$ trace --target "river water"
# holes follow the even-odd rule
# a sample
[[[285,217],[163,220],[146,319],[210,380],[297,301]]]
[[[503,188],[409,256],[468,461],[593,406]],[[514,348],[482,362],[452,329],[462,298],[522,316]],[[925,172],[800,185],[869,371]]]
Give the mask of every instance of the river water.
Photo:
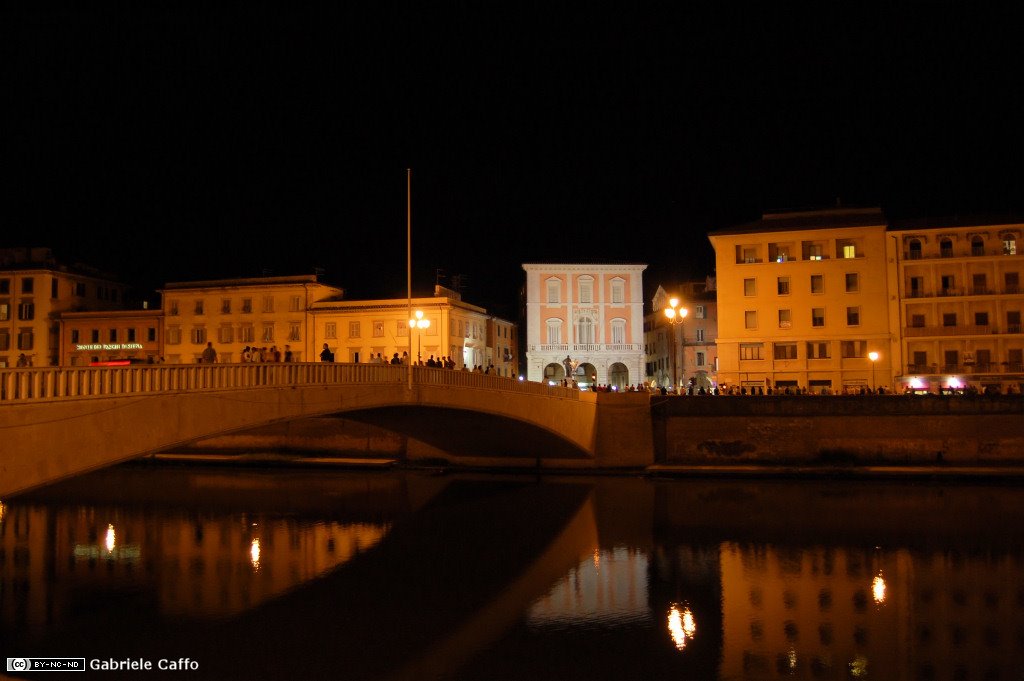
[[[0,639],[8,657],[85,657],[87,667],[153,666],[149,672],[87,670],[86,677],[150,678],[160,666],[184,667],[183,677],[218,679],[853,679],[1024,679],[1024,487],[994,485],[732,480],[663,481],[626,477],[496,476],[415,471],[361,472],[133,465],[109,469],[3,502],[0,508]]]

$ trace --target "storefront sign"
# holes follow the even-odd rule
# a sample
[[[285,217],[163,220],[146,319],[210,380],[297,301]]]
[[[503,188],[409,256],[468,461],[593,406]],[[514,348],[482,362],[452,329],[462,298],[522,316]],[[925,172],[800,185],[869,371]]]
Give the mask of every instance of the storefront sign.
[[[76,344],[76,351],[108,351],[131,350],[139,350],[143,349],[143,345],[139,343],[128,343],[116,344]]]

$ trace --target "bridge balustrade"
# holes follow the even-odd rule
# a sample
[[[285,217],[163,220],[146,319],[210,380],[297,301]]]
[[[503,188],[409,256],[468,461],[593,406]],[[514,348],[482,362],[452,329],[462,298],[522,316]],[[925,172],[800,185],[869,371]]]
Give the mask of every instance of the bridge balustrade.
[[[95,398],[184,391],[208,391],[319,384],[400,384],[408,380],[409,367],[371,364],[329,363],[248,363],[242,364],[186,365],[134,365],[119,367],[43,367],[0,369],[0,403]],[[579,390],[495,375],[426,367],[413,367],[414,384],[505,391],[579,400]]]

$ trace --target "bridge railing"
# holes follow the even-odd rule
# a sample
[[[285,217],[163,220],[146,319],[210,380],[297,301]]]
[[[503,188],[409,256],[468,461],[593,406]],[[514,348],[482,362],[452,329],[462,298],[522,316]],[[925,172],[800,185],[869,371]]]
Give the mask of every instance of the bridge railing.
[[[115,367],[52,367],[0,369],[0,403],[93,398],[186,391],[223,390],[322,384],[400,384],[408,380],[409,367],[371,364],[325,363],[247,363],[235,364],[140,365]],[[414,383],[456,387],[495,390],[577,399],[580,394],[574,389],[517,380],[510,377],[425,367],[413,367]]]

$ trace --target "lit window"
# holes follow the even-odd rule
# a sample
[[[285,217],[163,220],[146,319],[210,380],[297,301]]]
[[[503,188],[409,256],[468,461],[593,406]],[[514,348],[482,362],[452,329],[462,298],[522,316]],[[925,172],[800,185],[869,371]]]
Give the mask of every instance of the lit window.
[[[612,344],[625,344],[625,320],[620,319],[612,320]]]
[[[547,332],[548,344],[555,345],[561,344],[561,333],[562,319],[549,319],[546,324],[547,328]]]

